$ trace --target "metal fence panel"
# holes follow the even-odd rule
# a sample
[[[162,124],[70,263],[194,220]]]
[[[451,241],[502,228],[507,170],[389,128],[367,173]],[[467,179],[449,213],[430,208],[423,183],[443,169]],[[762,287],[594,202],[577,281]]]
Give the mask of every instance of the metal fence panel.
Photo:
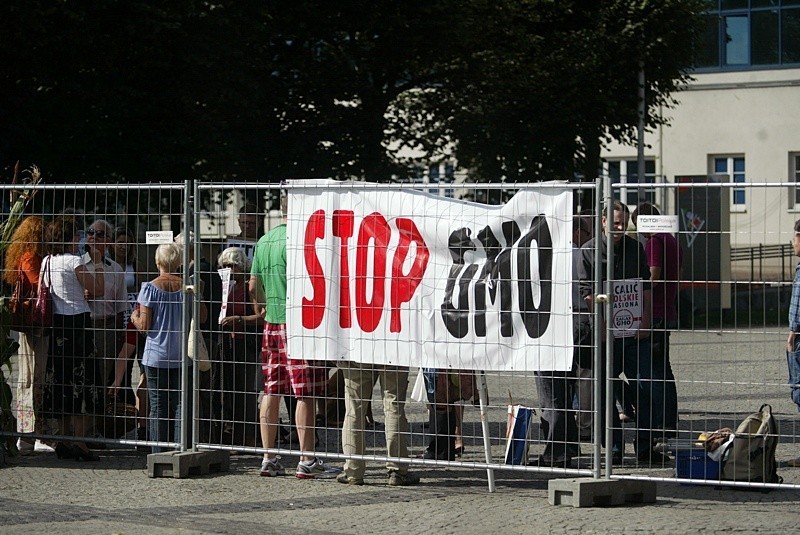
[[[669,415],[669,387],[677,390],[678,423],[676,427],[662,419],[643,420],[633,413],[634,420],[621,424],[620,430],[628,441],[634,441],[643,428],[657,437],[657,453],[667,455],[645,469],[628,461],[613,470],[613,477],[677,481],[733,487],[778,487],[778,479],[772,479],[769,449],[776,440],[777,474],[787,487],[798,485],[792,469],[798,451],[796,447],[796,407],[791,398],[791,385],[787,383],[787,313],[792,286],[790,268],[798,260],[788,257],[783,245],[792,242],[796,217],[786,202],[787,184],[737,184],[737,196],[730,195],[731,183],[704,182],[663,185],[663,197],[670,200],[667,214],[678,216],[679,230],[675,234],[684,257],[680,273],[676,322],[657,324],[650,335],[668,343],[668,358],[657,360],[658,344],[642,345],[637,353],[639,378],[614,378],[616,384],[633,386],[633,405],[638,408],[651,395],[656,416]],[[739,424],[750,414],[758,411],[763,404],[770,405],[778,426],[765,438],[736,432]],[[736,448],[752,447],[754,453],[746,463],[732,452],[718,461],[709,457],[705,449],[713,450],[711,457],[717,457],[726,447],[717,448],[718,440],[706,441],[734,431]],[[661,242],[651,242],[650,249],[658,253],[667,250]],[[643,375],[641,367],[653,365]],[[647,237],[640,233],[638,238],[646,243]]]
[[[778,425],[777,469],[785,488],[799,485],[789,463],[798,455],[792,389],[786,378],[786,319],[795,259],[788,257],[784,246],[794,238],[794,214],[784,203],[788,185],[736,184],[750,204],[733,204],[726,185],[718,183],[653,184],[668,214],[679,217],[677,240],[684,256],[678,281],[677,322],[654,324],[647,337],[633,342],[615,364],[613,326],[575,333],[580,363],[569,378],[531,372],[455,369],[428,375],[428,384],[449,392],[443,398],[429,397],[420,368],[353,369],[351,365],[327,362],[325,393],[314,398],[314,454],[331,461],[358,460],[393,465],[408,462],[426,471],[440,465],[488,471],[491,485],[495,472],[601,476],[754,487],[775,486],[754,481],[721,482],[699,447],[700,435],[735,426],[764,403],[771,405]],[[104,377],[86,385],[103,397],[97,415],[84,406],[56,411],[41,392],[71,383],[62,369],[57,376],[50,342],[38,334],[22,336],[23,347],[4,370],[14,393],[12,405],[18,420],[16,432],[0,434],[54,442],[82,441],[112,447],[193,448],[276,454],[296,460],[302,451],[292,421],[296,409],[290,397],[277,408],[281,424],[274,443],[264,444],[259,423],[264,395],[262,364],[263,323],[253,312],[248,286],[249,262],[259,237],[282,222],[278,184],[198,184],[105,185],[84,187],[42,186],[27,211],[51,221],[55,213],[74,211],[80,220],[78,230],[98,229],[99,219],[111,223],[118,246],[108,255],[133,266],[126,279],[126,302],[133,304],[143,282],[156,279],[155,244],[147,243],[147,231],[194,231],[193,269],[181,271],[181,289],[198,284],[187,276],[191,270],[202,283],[203,298],[189,305],[197,316],[204,307],[208,318],[197,331],[208,347],[210,371],[192,370],[194,381],[182,376],[164,392],[197,398],[185,438],[172,434],[153,442],[151,410],[144,408],[146,383],[140,372],[142,343],[124,344],[138,337],[119,322],[95,322],[89,338],[98,345],[117,344],[91,363]],[[613,287],[600,285],[608,278],[598,248],[584,252],[593,270],[583,273],[584,292],[592,293],[594,301],[573,301],[575,324],[600,325],[594,309],[615,319]],[[575,240],[602,235],[605,194],[593,184],[572,184]],[[515,191],[547,189],[547,184],[454,184],[428,193],[497,204],[505,203]],[[526,438],[511,444],[527,446],[516,465],[505,463],[509,437],[509,405],[534,409]],[[345,186],[353,191],[431,189],[425,184],[385,185],[358,183]],[[653,341],[669,341],[669,360],[653,367]],[[362,437],[359,444],[344,444],[342,426],[347,419],[346,383],[350,389],[351,418],[346,436]],[[597,397],[605,390],[610,418],[606,427],[597,416]],[[601,443],[607,435],[611,444],[621,435],[621,463],[610,449],[601,458]],[[416,457],[438,441],[446,443],[445,454],[428,459]],[[605,354],[611,354],[607,389],[594,376],[603,369]],[[664,420],[665,413],[676,411],[667,391],[677,392],[677,423]],[[387,442],[387,419],[391,437],[402,436],[408,453]],[[222,267],[234,267],[224,302]],[[180,325],[181,355],[188,339],[188,320]],[[393,421],[401,406],[406,417],[395,434]],[[417,212],[410,206],[407,216],[434,219],[438,214]],[[435,438],[437,425],[455,440]],[[167,433],[181,415],[166,416]],[[629,224],[624,226],[633,241],[642,239]],[[234,247],[248,260],[236,267]],[[543,405],[549,394],[558,405],[558,410]],[[618,412],[628,412],[626,421],[616,421]],[[628,184],[628,200],[637,186]],[[586,302],[584,317],[576,308]],[[393,397],[398,387],[404,396]]]

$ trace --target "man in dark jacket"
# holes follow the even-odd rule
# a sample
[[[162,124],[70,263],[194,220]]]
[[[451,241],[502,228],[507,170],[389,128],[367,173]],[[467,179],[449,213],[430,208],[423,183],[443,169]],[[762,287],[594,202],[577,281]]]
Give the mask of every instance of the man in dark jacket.
[[[647,464],[660,464],[670,460],[653,450],[652,422],[653,404],[651,388],[653,371],[651,360],[650,345],[644,341],[650,334],[650,273],[644,249],[639,241],[625,234],[628,225],[629,215],[627,208],[615,199],[613,203],[613,220],[608,220],[607,211],[603,213],[602,220],[603,234],[586,242],[582,248],[578,273],[581,295],[589,302],[594,301],[594,283],[595,249],[599,249],[599,259],[601,263],[600,282],[637,281],[642,290],[640,298],[641,316],[635,329],[622,333],[615,329],[609,334],[616,335],[613,342],[613,365],[611,376],[620,387],[615,389],[623,407],[631,404],[636,408],[637,429],[635,447],[639,462]],[[612,409],[612,457],[615,462],[621,462],[624,449],[621,425],[617,411]],[[629,401],[622,392],[622,382],[619,376],[623,371],[635,398]],[[606,268],[609,257],[613,263],[611,280],[606,281]],[[602,422],[605,411],[605,391],[598,413]],[[605,369],[597,370],[595,377],[604,385]],[[610,287],[604,293],[612,294]]]

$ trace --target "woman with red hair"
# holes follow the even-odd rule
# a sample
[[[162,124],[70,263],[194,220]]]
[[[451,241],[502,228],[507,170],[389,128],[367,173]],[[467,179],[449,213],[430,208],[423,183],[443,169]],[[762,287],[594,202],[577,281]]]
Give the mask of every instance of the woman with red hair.
[[[45,430],[41,413],[42,403],[42,390],[47,360],[48,339],[45,332],[38,330],[20,334],[19,339],[18,359],[19,375],[16,392],[15,411],[18,432],[43,434]],[[6,252],[4,279],[13,288],[21,278],[23,295],[35,295],[39,281],[39,273],[42,260],[45,222],[40,216],[29,216],[22,220],[14,232]],[[22,452],[34,450],[33,439],[19,438],[18,447]],[[39,446],[45,450],[51,449],[47,446]]]

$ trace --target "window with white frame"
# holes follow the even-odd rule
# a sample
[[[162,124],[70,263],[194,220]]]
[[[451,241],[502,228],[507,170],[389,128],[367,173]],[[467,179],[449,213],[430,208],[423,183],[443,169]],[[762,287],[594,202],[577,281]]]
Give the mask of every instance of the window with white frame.
[[[604,163],[604,169],[612,183],[622,183],[626,184],[620,187],[615,187],[613,195],[629,206],[636,206],[642,202],[656,203],[655,194],[655,188],[637,186],[641,184],[655,183],[655,159],[645,159],[645,177],[641,181],[638,176],[638,163],[636,159],[628,160],[609,160]],[[627,184],[635,185],[635,187],[628,187]]]
[[[745,156],[713,156],[713,174],[729,176],[730,182],[735,183],[743,183],[746,181],[745,170]],[[743,187],[737,188],[735,187],[730,190],[730,205],[731,211],[738,212],[746,211],[747,206],[747,200],[746,189]]]
[[[455,178],[455,164],[446,161],[444,164],[433,164],[426,167],[416,166],[412,174],[412,182],[419,184],[424,184],[428,186],[427,191],[433,194],[446,196],[451,198],[455,197],[455,190],[451,186]]]
[[[790,187],[789,202],[789,208],[791,209],[800,210],[800,152],[796,152],[789,155],[790,173],[789,181],[798,184],[797,186]]]

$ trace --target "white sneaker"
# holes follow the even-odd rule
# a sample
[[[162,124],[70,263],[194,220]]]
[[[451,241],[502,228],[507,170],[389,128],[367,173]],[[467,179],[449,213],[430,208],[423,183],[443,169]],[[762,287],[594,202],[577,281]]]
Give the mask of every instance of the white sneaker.
[[[261,466],[260,475],[266,477],[272,477],[281,475],[285,475],[286,472],[279,462],[280,457],[276,456],[275,458],[269,459],[264,459]]]
[[[51,453],[55,451],[54,448],[43,442],[37,439],[34,446],[34,451],[42,453]]]
[[[331,466],[325,463],[318,458],[315,458],[310,461],[302,461],[298,463],[296,473],[296,478],[307,479],[325,479],[334,478],[343,470]]]

